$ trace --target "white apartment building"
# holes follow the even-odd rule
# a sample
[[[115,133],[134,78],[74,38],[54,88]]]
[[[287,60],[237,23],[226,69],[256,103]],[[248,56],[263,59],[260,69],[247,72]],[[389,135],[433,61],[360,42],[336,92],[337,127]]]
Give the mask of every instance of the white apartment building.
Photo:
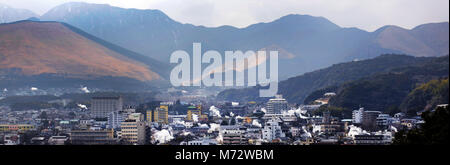
[[[263,130],[262,131],[262,135],[264,140],[271,141],[278,138],[283,138],[285,137],[285,133],[283,133],[281,127],[277,121],[273,120],[269,120],[265,125]]]
[[[352,123],[357,124],[361,124],[363,119],[364,109],[363,107],[359,108],[358,110],[354,110],[352,113]]]

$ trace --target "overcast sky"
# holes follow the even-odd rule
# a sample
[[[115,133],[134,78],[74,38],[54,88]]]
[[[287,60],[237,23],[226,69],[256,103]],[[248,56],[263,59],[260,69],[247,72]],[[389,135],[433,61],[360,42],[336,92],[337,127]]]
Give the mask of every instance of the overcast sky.
[[[316,16],[322,16],[343,27],[357,27],[365,30],[372,31],[385,25],[397,25],[409,29],[424,23],[439,22],[449,22],[449,0],[0,0],[0,2],[15,8],[22,8],[31,10],[38,14],[43,14],[51,8],[63,3],[73,1],[82,1],[92,3],[99,3],[126,8],[151,9],[159,9],[175,20],[184,23],[189,23],[197,25],[213,26],[230,25],[238,27],[245,27],[252,24],[260,22],[269,22],[288,14],[306,14]]]

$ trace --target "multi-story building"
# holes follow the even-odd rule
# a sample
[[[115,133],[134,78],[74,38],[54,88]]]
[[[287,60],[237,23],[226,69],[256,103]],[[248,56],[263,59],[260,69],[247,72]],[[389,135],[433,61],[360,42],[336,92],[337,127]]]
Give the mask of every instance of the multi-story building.
[[[143,114],[137,113],[132,113],[121,125],[121,137],[126,143],[133,144],[145,144],[146,128],[145,122],[142,120],[144,119]]]
[[[107,118],[107,115],[112,112],[117,111],[121,111],[123,107],[123,101],[122,97],[118,96],[120,97],[93,97],[91,101],[91,114],[93,118]]]
[[[153,122],[153,110],[147,110],[146,113],[146,121],[149,122]]]
[[[96,129],[98,130],[92,129],[87,129],[83,130],[72,130],[70,133],[70,140],[72,144],[81,145],[100,145],[111,144],[115,144],[116,140],[114,138],[114,133],[113,129]]]
[[[377,125],[377,117],[382,113],[379,111],[364,111],[362,121],[362,125],[364,129],[375,129],[375,128]]]
[[[247,129],[245,133],[245,138],[248,139],[261,139],[262,133],[261,128],[257,126],[247,126]]]
[[[354,143],[357,145],[385,145],[390,143],[386,138],[384,135],[355,135]]]
[[[355,124],[361,124],[362,122],[362,120],[364,112],[364,108],[362,107],[357,110],[354,110],[352,113],[352,123]]]
[[[221,126],[220,134],[221,132],[223,139],[223,144],[226,145],[243,145],[248,144],[248,141],[246,137],[245,136],[246,129],[247,128],[236,125],[231,125],[227,126]]]
[[[343,131],[342,127],[343,126],[338,123],[332,122],[334,123],[321,124],[320,127],[321,132],[322,132],[327,135],[333,135],[339,132],[342,132]]]
[[[262,129],[262,133],[263,139],[269,141],[269,142],[279,138],[283,138],[285,137],[285,133],[283,132],[281,127],[278,122],[279,121],[273,120],[269,120],[265,125],[263,131]]]
[[[378,116],[382,113],[379,111],[365,111],[362,107],[358,110],[354,110],[352,113],[352,120],[353,124],[362,124],[363,127],[367,129],[374,129],[377,125],[377,120]]]
[[[274,99],[270,99],[267,103],[266,109],[268,114],[279,114],[284,110],[288,110],[288,103],[283,97],[282,99],[282,95],[276,95]]]
[[[391,124],[392,124],[393,118],[388,114],[380,114],[376,119],[377,126],[380,128],[385,129]]]
[[[153,114],[154,118],[154,122],[156,122],[164,124],[168,124],[168,106],[164,105],[162,105],[158,108],[156,108]]]
[[[23,132],[31,130],[35,130],[36,129],[34,125],[24,124],[3,124],[1,125],[0,126],[0,132],[9,132],[14,131]]]
[[[107,117],[108,118],[107,127],[107,128],[111,128],[116,129],[121,127],[121,123],[132,113],[129,111],[113,111],[115,112],[110,112]]]
[[[187,115],[187,119],[185,120],[190,121],[194,121],[194,115],[198,116],[197,117],[197,119],[201,117],[202,115],[202,111],[201,106],[195,107],[197,106],[189,106],[188,108]]]

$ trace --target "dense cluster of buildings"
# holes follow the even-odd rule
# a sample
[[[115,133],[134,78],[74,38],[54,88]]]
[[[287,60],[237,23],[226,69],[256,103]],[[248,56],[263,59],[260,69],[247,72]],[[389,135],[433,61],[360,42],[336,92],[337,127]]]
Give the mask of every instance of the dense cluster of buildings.
[[[93,97],[89,108],[81,108],[70,110],[47,109],[23,111],[12,111],[5,107],[0,107],[0,144],[9,145],[31,144],[36,145],[62,145],[66,144],[79,145],[113,145],[117,144],[134,145],[167,144],[174,145],[262,145],[267,144],[290,145],[306,145],[329,144],[354,145],[362,144],[367,145],[384,145],[392,143],[393,137],[398,128],[407,129],[415,127],[424,122],[419,118],[406,118],[402,112],[391,116],[378,111],[371,111],[360,108],[352,112],[352,118],[344,119],[333,116],[331,112],[325,111],[320,115],[311,115],[320,107],[313,105],[290,105],[280,94],[263,104],[254,102],[241,103],[233,102],[222,102],[204,103],[198,102],[182,103],[184,114],[173,113],[175,102],[167,101],[148,109],[137,111],[134,107],[125,106],[122,97]],[[327,93],[325,97],[315,102],[321,105],[325,104],[328,98],[333,96],[333,93]]]

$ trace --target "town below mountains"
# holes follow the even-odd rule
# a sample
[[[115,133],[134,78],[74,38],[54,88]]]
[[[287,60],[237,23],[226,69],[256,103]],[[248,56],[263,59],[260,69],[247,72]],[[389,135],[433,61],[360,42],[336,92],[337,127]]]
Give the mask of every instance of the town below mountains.
[[[306,145],[329,144],[353,145],[426,144],[448,143],[448,127],[438,127],[448,124],[449,78],[449,22],[426,23],[409,30],[390,24],[372,32],[354,28],[343,28],[323,17],[293,14],[285,16],[271,22],[254,24],[244,28],[238,28],[230,26],[208,27],[180,23],[158,10],[125,9],[108,5],[70,2],[55,7],[41,16],[29,11],[0,5],[0,144],[11,145],[62,145],[66,144],[87,145],[121,144],[158,145]],[[219,52],[241,50],[279,51],[279,84],[277,97],[267,98],[258,97],[261,86],[236,88],[222,88],[172,87],[169,82],[169,74],[174,65],[169,63],[169,58],[173,51],[182,50],[192,53],[192,43],[202,43],[202,51],[215,50]]]

